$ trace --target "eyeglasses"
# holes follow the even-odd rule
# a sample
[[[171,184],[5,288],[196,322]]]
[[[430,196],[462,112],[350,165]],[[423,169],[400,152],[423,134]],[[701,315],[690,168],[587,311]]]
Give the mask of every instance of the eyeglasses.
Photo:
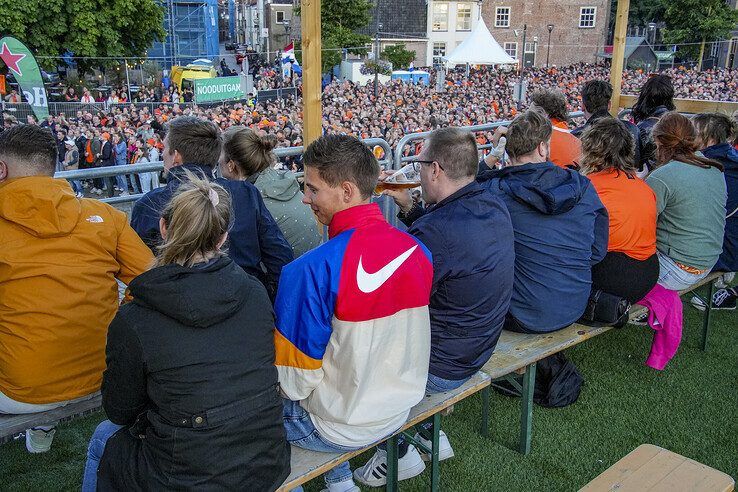
[[[446,170],[436,161],[432,160],[418,160],[414,159],[410,161],[413,165],[413,167],[414,171],[419,172],[420,172],[420,164],[424,164],[431,165],[434,163],[437,163],[440,169],[444,171]]]

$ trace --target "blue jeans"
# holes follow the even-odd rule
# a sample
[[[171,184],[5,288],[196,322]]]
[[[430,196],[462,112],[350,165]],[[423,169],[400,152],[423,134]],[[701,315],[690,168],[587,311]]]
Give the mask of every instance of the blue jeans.
[[[685,271],[675,264],[674,260],[660,252],[657,252],[660,268],[658,284],[667,289],[677,291],[687,289],[705,277],[711,272],[708,270],[701,274],[692,274]]]
[[[77,180],[69,180],[69,182],[72,188],[75,193],[82,193],[84,188],[83,187],[81,181]]]
[[[98,468],[108,439],[119,430],[122,426],[115,424],[108,420],[105,420],[98,425],[91,438],[88,448],[87,459],[84,470],[82,488],[82,492],[95,492],[96,490]]]
[[[300,406],[299,402],[286,399],[283,399],[283,418],[287,441],[291,444],[301,448],[319,452],[334,453],[344,453],[363,448],[365,446],[355,447],[343,446],[331,443],[321,436],[311,421],[309,413]],[[345,461],[323,475],[326,483],[336,483],[352,479],[352,474],[349,463]]]

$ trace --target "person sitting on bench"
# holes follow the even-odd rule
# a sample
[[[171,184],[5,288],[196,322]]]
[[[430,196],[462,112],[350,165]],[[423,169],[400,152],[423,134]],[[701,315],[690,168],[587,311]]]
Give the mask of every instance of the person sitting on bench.
[[[478,180],[493,193],[501,197],[510,212],[515,238],[515,277],[510,310],[506,316],[505,329],[526,333],[545,333],[565,328],[579,319],[585,311],[591,291],[591,266],[601,261],[606,255],[608,239],[608,219],[607,212],[590,181],[575,171],[558,167],[548,160],[552,126],[547,117],[536,110],[529,110],[516,117],[508,128],[506,149],[509,156],[509,166],[499,170],[484,170],[478,176]]]
[[[671,112],[662,116],[653,129],[652,135],[657,148],[657,167],[646,179],[647,184],[654,190],[657,201],[657,247],[660,266],[659,284],[666,289],[677,291],[689,288],[709,274],[722,252],[723,236],[725,224],[726,186],[721,162],[696,154],[699,145],[695,128],[688,118],[676,112]]]
[[[707,158],[714,159],[723,164],[727,190],[726,221],[723,239],[722,253],[712,271],[725,272],[724,278],[734,278],[734,273],[738,271],[738,151],[728,142],[736,137],[738,129],[734,119],[719,113],[708,113],[695,115],[692,120],[697,132],[702,154]],[[712,303],[712,309],[731,310],[736,309],[736,300],[738,296],[738,288],[727,286],[716,291],[713,296]],[[694,296],[691,302],[696,308],[704,310],[706,306],[698,296]]]
[[[549,161],[563,168],[570,167],[578,167],[581,156],[581,144],[578,138],[571,133],[568,126],[568,117],[566,97],[559,89],[536,90],[531,96],[531,106],[546,114],[550,119],[552,126],[552,133],[550,139],[549,154]]]
[[[46,411],[95,396],[99,390],[105,365],[104,354],[107,327],[119,305],[117,278],[126,284],[150,266],[152,255],[130,226],[124,213],[96,200],[78,198],[66,180],[53,179],[57,160],[57,145],[52,132],[34,125],[18,125],[0,133],[0,414],[26,414]],[[46,424],[26,431],[26,449],[32,453],[48,452],[53,440],[55,422],[42,422]]]
[[[123,306],[110,324],[102,392],[103,406],[109,419],[99,425],[90,440],[82,490],[188,490],[192,489],[274,491],[290,473],[290,454],[282,422],[282,403],[277,392],[277,372],[274,366],[273,313],[265,287],[231,260],[222,250],[232,218],[231,197],[224,188],[187,172],[187,182],[181,184],[162,214],[160,230],[163,240],[155,267],[135,279],[130,286],[134,301]]]
[[[321,223],[329,226],[329,241],[284,267],[275,304],[277,319],[275,337],[276,361],[281,389],[284,396],[284,422],[288,439],[293,445],[321,452],[345,452],[360,449],[383,440],[401,428],[413,407],[424,397],[428,373],[431,334],[428,306],[433,276],[431,255],[419,240],[388,225],[376,203],[369,203],[380,172],[378,163],[369,149],[355,137],[328,134],[311,143],[304,154],[305,174],[305,201],[312,209]],[[358,491],[347,461],[325,474],[328,492]]]
[[[636,175],[636,165],[633,151],[635,139],[624,123],[614,118],[602,118],[586,129],[581,136],[583,155],[580,172],[589,178],[608,212],[609,220],[609,233],[608,252],[604,259],[592,267],[593,288],[627,299],[632,304],[642,299],[656,284],[659,274],[659,262],[656,253],[656,198],[650,187]]]
[[[504,203],[474,180],[477,169],[477,146],[472,133],[453,128],[442,128],[431,133],[415,163],[419,172],[424,202],[432,205],[425,211],[406,190],[385,190],[400,207],[399,218],[409,227],[408,232],[422,241],[429,249],[433,257],[434,277],[430,303],[431,339],[431,355],[426,393],[437,393],[454,390],[462,385],[489,360],[500,336],[511,298],[514,275],[514,248],[513,231],[509,213]],[[378,449],[375,456],[363,467],[354,473],[357,480],[369,486],[386,485],[386,452]],[[399,436],[398,478],[409,478],[424,471],[411,456],[418,451]],[[441,430],[439,460],[451,458],[455,454],[446,435]],[[414,438],[431,448],[432,426],[424,423]]]

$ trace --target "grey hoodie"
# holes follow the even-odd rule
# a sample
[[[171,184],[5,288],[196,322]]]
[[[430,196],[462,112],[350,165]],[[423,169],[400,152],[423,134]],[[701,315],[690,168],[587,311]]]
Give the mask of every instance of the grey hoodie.
[[[303,194],[295,176],[291,171],[278,171],[270,167],[258,174],[254,184],[261,193],[267,208],[274,218],[291,247],[296,258],[318,246],[322,242],[321,228],[309,207],[302,203]]]

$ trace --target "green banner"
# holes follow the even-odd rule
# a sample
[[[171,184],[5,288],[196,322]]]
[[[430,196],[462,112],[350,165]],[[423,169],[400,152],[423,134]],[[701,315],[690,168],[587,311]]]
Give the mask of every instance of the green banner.
[[[40,70],[33,55],[25,45],[16,39],[8,36],[0,39],[0,57],[6,65],[9,71],[18,83],[26,101],[30,104],[36,117],[40,120],[45,119],[48,115],[48,101]]]
[[[242,86],[242,77],[238,76],[221,77],[206,79],[197,79],[194,81],[195,87],[195,103],[212,102],[239,99],[245,98],[245,92]]]

